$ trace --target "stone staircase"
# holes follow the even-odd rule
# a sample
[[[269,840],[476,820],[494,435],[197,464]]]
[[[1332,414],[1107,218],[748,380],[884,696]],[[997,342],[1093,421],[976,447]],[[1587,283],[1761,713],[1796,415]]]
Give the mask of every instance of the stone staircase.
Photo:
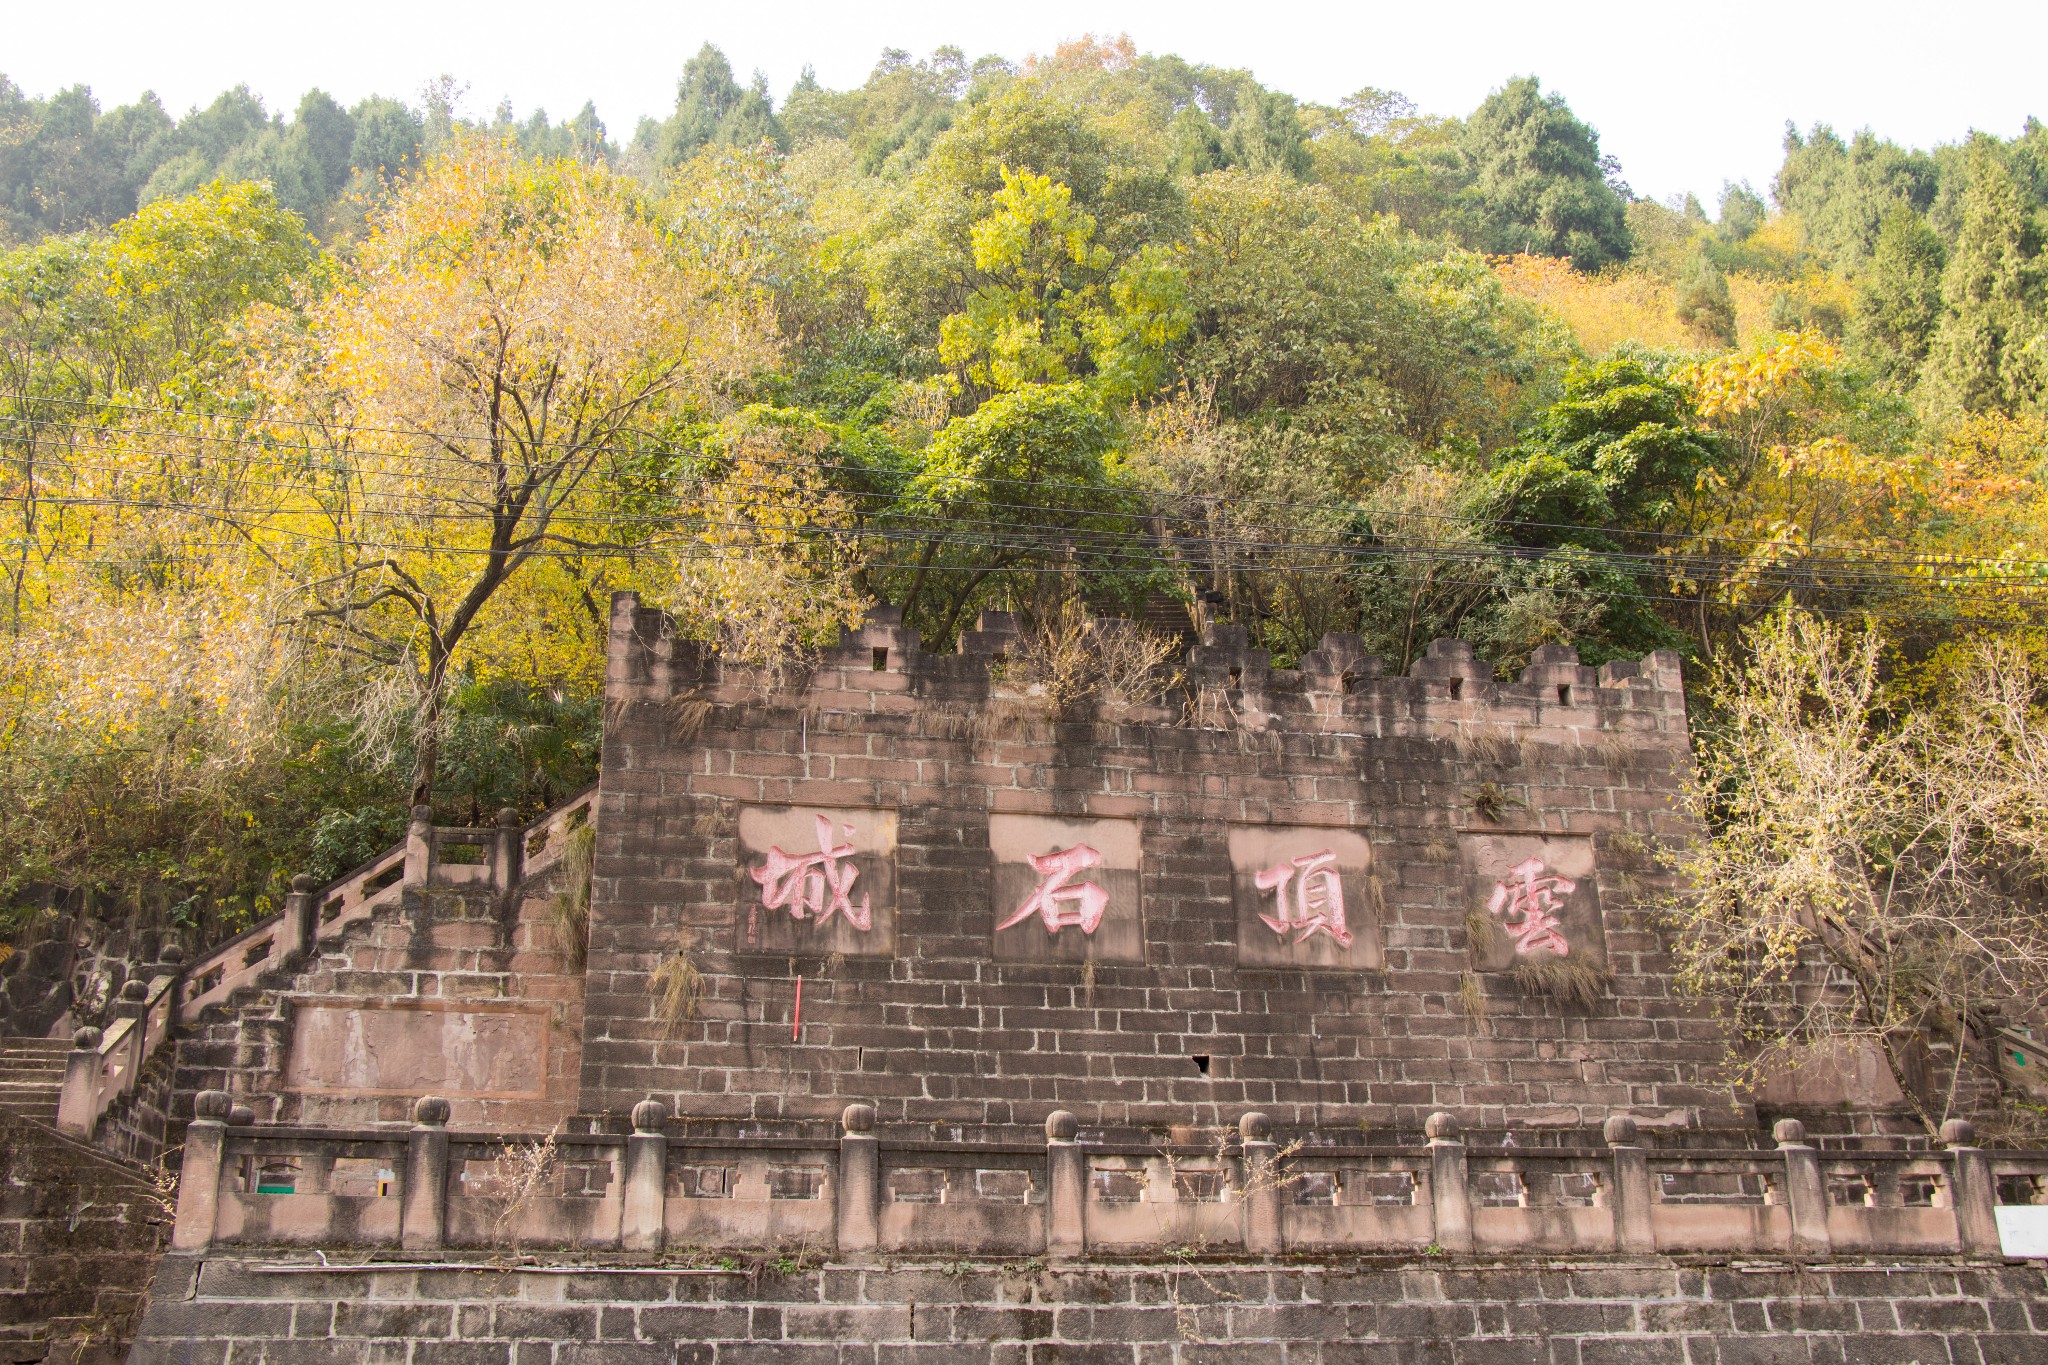
[[[0,1037],[0,1116],[25,1118],[47,1124],[56,1116],[67,1057],[72,1047],[69,1039]]]

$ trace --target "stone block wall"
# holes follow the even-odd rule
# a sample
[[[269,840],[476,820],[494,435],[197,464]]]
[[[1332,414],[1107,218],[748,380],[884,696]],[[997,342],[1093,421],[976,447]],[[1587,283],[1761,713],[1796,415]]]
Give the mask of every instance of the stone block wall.
[[[1747,1127],[1754,1117],[1712,1081],[1721,1041],[1681,997],[1642,906],[1659,842],[1679,831],[1671,800],[1689,751],[1684,692],[1671,655],[1586,669],[1568,649],[1544,649],[1516,683],[1499,683],[1462,642],[1437,641],[1406,677],[1392,678],[1350,638],[1335,636],[1289,671],[1215,627],[1186,663],[1187,686],[1163,703],[1053,719],[1034,698],[1007,693],[989,658],[1015,642],[1006,622],[986,619],[957,655],[927,656],[885,610],[794,686],[724,668],[627,595],[614,603],[582,1064],[581,1109],[618,1116],[649,1095],[698,1121],[827,1120],[851,1100],[874,1101],[885,1124],[1034,1126],[1059,1107],[1104,1130],[1226,1124],[1255,1107],[1289,1130],[1416,1131],[1431,1110],[1452,1110],[1472,1129],[1586,1129],[1623,1110],[1649,1128]],[[1096,874],[1129,936],[1010,952],[1006,920],[1021,870],[1004,831],[1022,820],[1057,826],[1103,850]],[[1511,877],[1491,862],[1565,850],[1578,861],[1557,904],[1580,961],[1611,973],[1590,1009],[1530,991],[1504,966],[1485,891]],[[1325,934],[1291,959],[1247,947],[1274,932],[1248,917],[1264,895],[1231,848],[1279,848],[1275,831],[1340,858],[1352,943]],[[808,819],[853,851],[824,867],[837,878],[869,859],[842,912],[790,928],[772,900],[766,847],[747,827],[795,828]],[[888,859],[886,902],[866,905],[872,928],[848,937],[879,857]],[[1137,864],[1122,890],[1115,853],[1128,829]],[[680,1010],[663,1011],[661,985],[695,986]]]
[[[325,1267],[277,1258],[165,1258],[133,1365],[214,1365],[247,1359],[282,1365],[397,1361],[578,1365],[1182,1365],[1228,1360],[1237,1365],[2035,1365],[2048,1361],[2048,1275],[2034,1265],[1874,1264],[1815,1270],[1781,1263],[1730,1265],[1623,1262],[1598,1265],[1392,1263],[1119,1265],[1067,1270],[1026,1263],[803,1268],[773,1263],[732,1269],[568,1266]]]
[[[106,1365],[123,1360],[142,1314],[159,1253],[168,1240],[170,1221],[167,1191],[129,1167],[36,1123],[0,1118],[0,1360]]]

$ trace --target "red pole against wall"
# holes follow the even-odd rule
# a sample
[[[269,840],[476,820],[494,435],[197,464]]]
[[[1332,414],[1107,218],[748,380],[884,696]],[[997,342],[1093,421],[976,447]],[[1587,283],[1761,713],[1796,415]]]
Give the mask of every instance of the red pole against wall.
[[[796,979],[795,1002],[792,1023],[792,1043],[798,1041],[800,1031],[803,993],[803,978],[800,974]]]

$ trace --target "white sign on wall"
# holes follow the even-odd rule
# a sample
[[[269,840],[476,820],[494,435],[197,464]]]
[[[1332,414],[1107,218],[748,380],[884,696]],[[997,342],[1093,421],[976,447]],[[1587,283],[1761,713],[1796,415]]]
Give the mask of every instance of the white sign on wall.
[[[2048,1205],[1999,1205],[1995,1211],[2003,1253],[2009,1257],[2048,1258]]]

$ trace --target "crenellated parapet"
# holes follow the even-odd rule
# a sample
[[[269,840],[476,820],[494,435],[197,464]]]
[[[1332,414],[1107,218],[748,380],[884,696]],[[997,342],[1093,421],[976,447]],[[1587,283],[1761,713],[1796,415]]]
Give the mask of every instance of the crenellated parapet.
[[[1463,639],[1432,640],[1403,675],[1392,675],[1356,634],[1331,632],[1293,668],[1274,668],[1270,650],[1253,646],[1242,624],[1213,624],[1183,658],[1163,667],[1177,678],[1157,704],[1132,706],[1115,697],[1067,720],[1107,720],[1127,724],[1395,737],[1473,738],[1482,734],[1552,744],[1588,744],[1618,736],[1631,745],[1683,751],[1688,742],[1680,658],[1670,650],[1590,668],[1569,645],[1542,645],[1513,681],[1502,681]],[[709,646],[679,636],[669,616],[621,593],[613,607],[610,687],[613,698],[665,701],[684,696],[716,701],[773,701],[837,712],[914,712],[929,702],[951,707],[1030,702],[1032,693],[1012,666],[1029,644],[1014,613],[986,611],[958,637],[957,653],[928,654],[893,606],[878,606],[803,673],[772,681],[756,670],[728,665]],[[1138,629],[1135,622],[1097,617],[1086,630],[1104,638]]]

